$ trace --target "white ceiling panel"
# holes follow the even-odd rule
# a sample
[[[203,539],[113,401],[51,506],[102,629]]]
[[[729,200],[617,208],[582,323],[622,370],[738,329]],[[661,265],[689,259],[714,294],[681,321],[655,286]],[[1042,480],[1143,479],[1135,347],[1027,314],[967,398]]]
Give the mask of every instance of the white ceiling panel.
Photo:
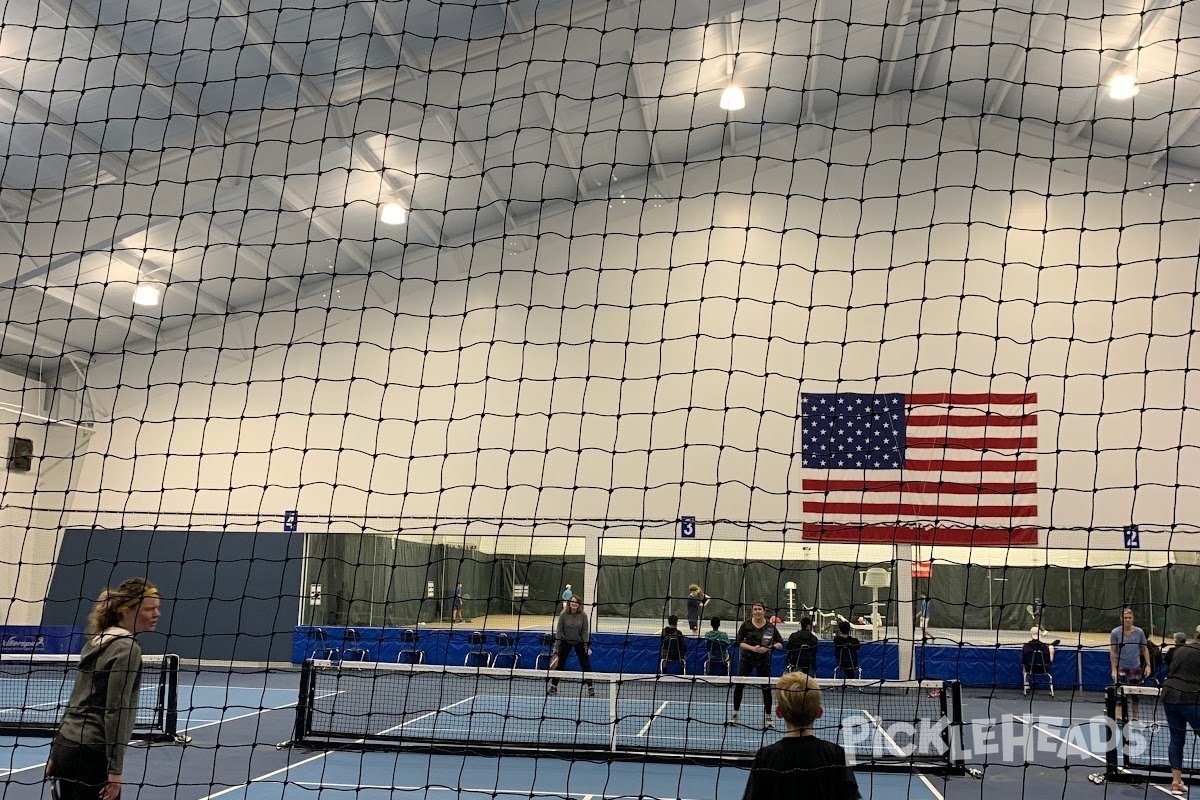
[[[1139,164],[1188,172],[1200,165],[1200,3],[1155,0],[1003,0],[914,0],[713,0],[450,1],[418,0],[44,0],[3,4],[0,55],[0,198],[7,235],[0,239],[9,305],[19,298],[31,325],[45,312],[72,323],[55,331],[71,345],[115,349],[159,334],[153,326],[87,319],[99,307],[121,310],[140,271],[127,263],[113,264],[112,248],[126,248],[145,274],[176,283],[163,310],[169,326],[227,305],[234,311],[321,288],[319,276],[403,264],[407,247],[486,239],[529,223],[544,200],[601,199],[639,185],[652,194],[678,180],[678,165],[754,150],[763,132],[858,131],[919,118],[942,132],[942,118],[992,113],[1002,125],[1034,125],[1065,152],[1131,150]],[[1133,101],[1114,101],[1098,83],[1126,69],[1137,76],[1142,90]],[[74,305],[22,287],[48,278],[85,283]],[[378,223],[377,202],[395,199],[412,207],[410,223],[395,228]],[[747,108],[730,115],[716,101],[732,80],[745,89]],[[32,208],[22,190],[39,190]],[[318,275],[300,285],[287,277]],[[809,137],[819,152],[825,134]]]

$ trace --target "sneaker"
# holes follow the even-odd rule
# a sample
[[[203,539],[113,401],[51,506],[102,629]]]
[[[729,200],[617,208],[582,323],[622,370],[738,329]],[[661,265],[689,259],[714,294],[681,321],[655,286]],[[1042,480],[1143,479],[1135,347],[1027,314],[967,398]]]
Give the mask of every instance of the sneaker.
[[[1059,646],[1061,642],[1061,639],[1056,639],[1051,642],[1050,641],[1050,646],[1055,647]]]
[[[547,695],[553,695],[557,694],[558,690],[557,686],[550,685],[547,690]]]
[[[773,717],[768,714],[764,716],[764,724],[765,728],[770,729],[774,729],[774,724]]]
[[[735,710],[730,717],[729,722],[731,724],[737,724],[739,721],[739,712]]]
[[[596,694],[594,686],[588,686],[587,689],[588,696],[595,698]]]

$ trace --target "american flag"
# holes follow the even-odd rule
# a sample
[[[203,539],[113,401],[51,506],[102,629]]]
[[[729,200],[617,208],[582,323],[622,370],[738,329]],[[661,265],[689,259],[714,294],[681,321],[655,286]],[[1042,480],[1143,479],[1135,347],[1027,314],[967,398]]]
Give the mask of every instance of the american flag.
[[[815,393],[802,396],[803,538],[827,541],[975,545],[1038,544],[1037,435],[1036,394],[913,394]]]

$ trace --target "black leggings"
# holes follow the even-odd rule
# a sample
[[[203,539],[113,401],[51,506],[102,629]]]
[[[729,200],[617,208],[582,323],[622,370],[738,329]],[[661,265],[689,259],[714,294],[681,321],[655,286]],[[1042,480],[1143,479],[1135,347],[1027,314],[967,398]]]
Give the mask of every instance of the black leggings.
[[[769,662],[762,665],[750,663],[745,656],[739,659],[738,676],[747,677],[754,673],[762,677],[771,677],[771,671]],[[772,691],[769,684],[762,689],[764,713],[768,715],[772,712]],[[735,712],[740,709],[745,686],[739,683],[734,686],[733,707]]]
[[[53,743],[47,768],[47,778],[55,781],[58,800],[96,800],[108,780],[107,757],[102,750],[57,741]]]
[[[567,658],[572,651],[577,655],[582,671],[586,673],[591,671],[590,657],[588,653],[588,645],[584,643],[572,643],[559,642],[557,646],[557,661],[556,670],[560,671],[565,669]],[[552,686],[558,686],[559,679],[554,677],[551,681]],[[593,682],[589,678],[584,681],[587,686],[592,686]]]

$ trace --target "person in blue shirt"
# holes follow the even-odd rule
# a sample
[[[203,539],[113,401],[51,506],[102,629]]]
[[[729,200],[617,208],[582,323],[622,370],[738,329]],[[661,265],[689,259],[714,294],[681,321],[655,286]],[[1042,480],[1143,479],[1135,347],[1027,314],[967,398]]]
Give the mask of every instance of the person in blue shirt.
[[[916,617],[917,626],[923,639],[928,637],[928,629],[930,614],[930,600],[928,592],[922,592],[920,600],[918,602],[918,609]]]
[[[565,588],[561,596],[564,612],[567,610],[569,602],[574,595],[571,584],[566,584]]]
[[[452,601],[452,622],[463,622],[462,614],[463,598],[463,586],[461,582],[457,582]]]
[[[1141,685],[1151,670],[1148,640],[1143,630],[1134,625],[1134,613],[1131,608],[1125,607],[1122,612],[1122,624],[1111,631],[1110,638],[1110,659],[1113,684],[1124,685]],[[1135,695],[1131,701],[1131,717],[1136,720],[1138,716],[1138,699]]]

